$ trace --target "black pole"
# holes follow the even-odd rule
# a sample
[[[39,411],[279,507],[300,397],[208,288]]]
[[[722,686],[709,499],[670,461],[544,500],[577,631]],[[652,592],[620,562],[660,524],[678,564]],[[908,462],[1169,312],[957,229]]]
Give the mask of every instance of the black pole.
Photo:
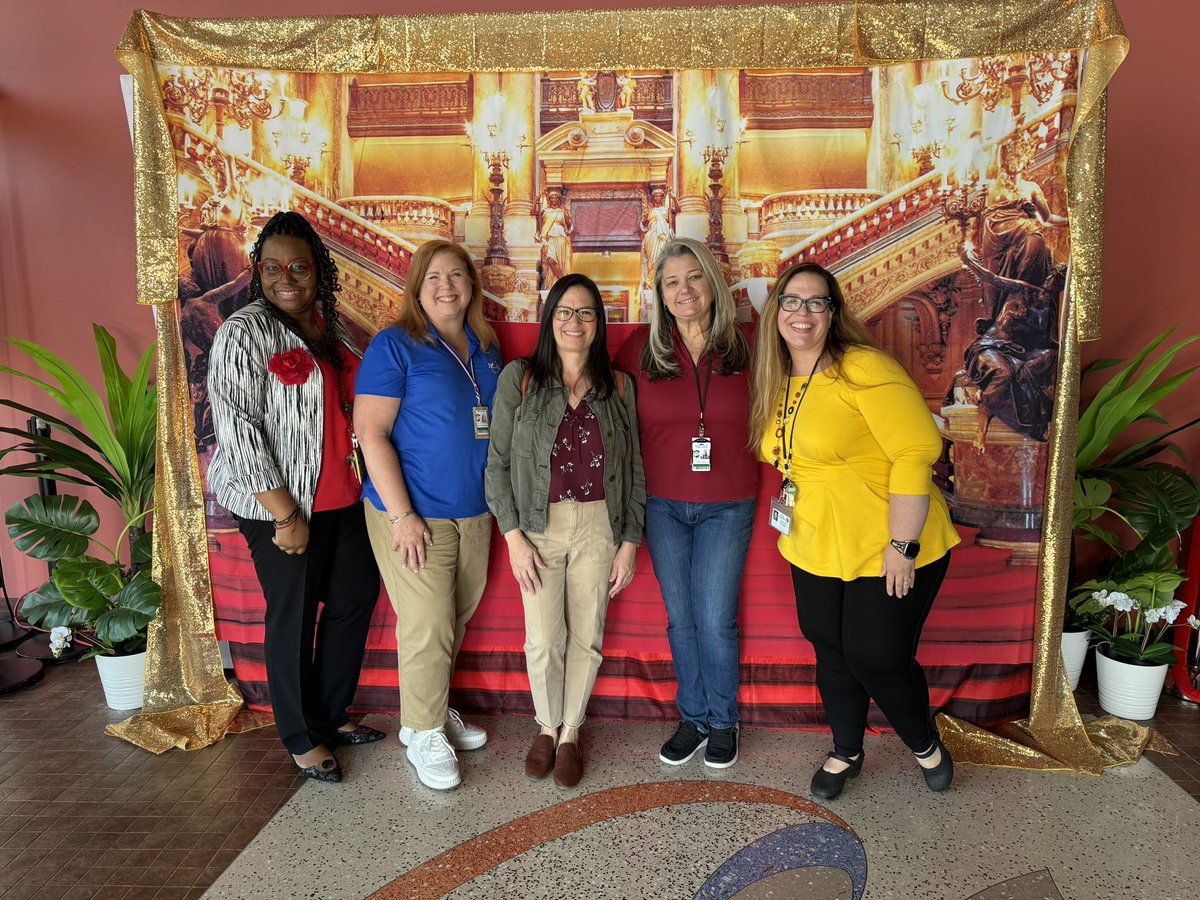
[[[26,427],[28,433],[48,439],[51,435],[51,429],[48,423],[35,416],[27,418]],[[55,480],[42,477],[37,478],[39,496],[44,497],[57,495],[57,484]],[[35,457],[40,462],[46,460],[44,454],[36,453]],[[47,564],[49,574],[53,576],[54,565],[52,562]]]

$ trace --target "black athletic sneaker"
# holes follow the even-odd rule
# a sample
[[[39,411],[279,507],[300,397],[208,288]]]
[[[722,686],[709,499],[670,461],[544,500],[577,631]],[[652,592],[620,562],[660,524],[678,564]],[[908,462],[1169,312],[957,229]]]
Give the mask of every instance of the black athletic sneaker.
[[[705,747],[708,740],[708,735],[702,733],[689,722],[684,721],[680,723],[677,729],[670,739],[662,747],[660,753],[660,760],[671,765],[681,765],[691,760],[698,750]]]
[[[704,758],[705,766],[721,769],[730,767],[738,760],[738,729],[736,725],[728,728],[714,728],[709,732],[707,746]]]

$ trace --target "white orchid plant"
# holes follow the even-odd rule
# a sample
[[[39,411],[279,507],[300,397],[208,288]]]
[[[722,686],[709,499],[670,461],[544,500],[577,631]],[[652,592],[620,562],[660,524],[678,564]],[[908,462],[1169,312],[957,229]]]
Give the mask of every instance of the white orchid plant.
[[[57,626],[50,629],[49,647],[54,657],[59,658],[67,647],[69,646],[73,638],[73,633],[71,629],[65,626]]]
[[[1176,648],[1171,636],[1174,627],[1189,627],[1200,630],[1200,620],[1193,614],[1184,622],[1177,619],[1187,604],[1175,598],[1175,593],[1185,579],[1179,570],[1136,573],[1122,580],[1099,579],[1080,584],[1070,599],[1071,605],[1089,625],[1093,643],[1115,659],[1149,665],[1170,664],[1175,661]]]

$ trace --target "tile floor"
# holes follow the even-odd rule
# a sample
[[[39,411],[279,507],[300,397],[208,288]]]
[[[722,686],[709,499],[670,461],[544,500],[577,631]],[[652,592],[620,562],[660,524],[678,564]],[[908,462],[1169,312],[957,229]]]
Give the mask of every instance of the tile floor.
[[[126,716],[106,709],[93,663],[81,662],[48,667],[44,681],[30,688],[0,697],[0,899],[41,898],[199,898],[303,783],[271,730],[234,735],[212,747],[190,753],[173,751],[159,757],[104,735],[103,727]],[[1153,725],[1181,751],[1178,758],[1151,754],[1152,763],[1200,802],[1200,708],[1165,695]],[[1086,670],[1079,696],[1084,712],[1096,712],[1094,687]]]
[[[43,682],[0,698],[0,898],[74,899],[195,898],[202,894],[303,782],[271,729],[234,736],[206,749],[189,753],[174,751],[158,756],[103,734],[104,727],[128,716],[106,708],[94,663],[87,661],[47,667]]]

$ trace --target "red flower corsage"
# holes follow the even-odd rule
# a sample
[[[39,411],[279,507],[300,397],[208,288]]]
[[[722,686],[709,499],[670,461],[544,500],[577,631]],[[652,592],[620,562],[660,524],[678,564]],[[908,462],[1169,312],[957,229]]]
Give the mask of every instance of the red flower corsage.
[[[275,354],[268,362],[268,370],[276,375],[281,384],[288,386],[303,384],[307,381],[314,368],[314,361],[311,355],[303,349],[296,348],[291,350]]]

